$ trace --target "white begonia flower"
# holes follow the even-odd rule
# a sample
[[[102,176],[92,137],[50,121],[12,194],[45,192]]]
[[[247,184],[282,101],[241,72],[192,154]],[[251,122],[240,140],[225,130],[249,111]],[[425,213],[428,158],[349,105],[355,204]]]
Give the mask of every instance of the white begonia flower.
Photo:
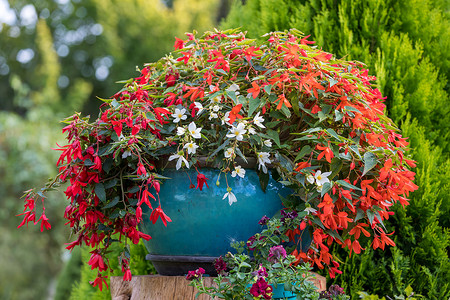
[[[131,156],[131,151],[132,150],[128,149],[127,150],[123,152],[122,157],[122,159],[124,159],[129,156]]]
[[[188,126],[188,130],[192,137],[196,139],[200,139],[201,137],[201,136],[200,132],[202,128],[197,128],[195,123],[193,122],[191,122]]]
[[[246,129],[245,131],[245,126],[243,123],[239,123],[238,126],[232,126],[231,130],[230,128],[230,133],[226,135],[226,137],[231,138],[235,137],[237,139],[235,140],[242,141],[243,139],[243,133],[244,135],[247,131]]]
[[[185,116],[186,110],[184,108],[180,110],[181,109],[176,108],[174,114],[173,113],[174,121],[172,122],[177,123],[181,120],[186,120],[187,116],[186,114]]]
[[[319,186],[323,186],[324,184],[325,183],[330,182],[328,178],[327,178],[330,174],[331,176],[331,172],[328,172],[322,173],[319,169],[314,176],[314,177],[316,181],[316,185]]]
[[[223,118],[222,119],[222,123],[221,121],[222,125],[226,124],[224,123],[229,124],[229,119],[230,121],[229,114],[231,112],[226,112]]]
[[[324,185],[318,185],[317,184],[316,189],[320,194],[322,192],[323,186]]]
[[[272,147],[272,142],[268,139],[266,140],[264,140],[264,145],[268,147]]]
[[[231,86],[226,89],[226,91],[231,91],[235,92],[236,96],[237,95],[241,94],[239,92],[240,87],[235,83],[234,82]]]
[[[225,158],[231,158],[234,154],[234,152],[233,148],[227,148],[225,152],[224,151]]]
[[[198,109],[197,114],[197,116],[204,110],[203,105],[199,102],[194,102],[195,106],[195,108],[196,108]]]
[[[311,184],[313,184],[315,180],[314,176],[312,174],[308,174],[306,177],[307,181]]]
[[[171,161],[177,159],[178,159],[176,165],[176,170],[180,169],[182,165],[183,161],[187,168],[189,168],[189,164],[187,160],[184,157],[184,156],[177,153],[170,156],[168,160]]]
[[[311,207],[306,207],[304,211],[306,211],[309,215],[311,213],[315,213],[317,210]]]
[[[258,112],[254,118],[253,120],[255,125],[256,125],[261,128],[267,128],[261,123],[264,122],[264,118],[258,114],[260,114],[260,112]]]
[[[252,127],[250,125],[247,129],[249,134],[253,135],[256,134],[256,130]]]
[[[190,142],[186,144],[185,144],[183,148],[187,149],[188,154],[195,154],[196,152],[196,150],[199,146],[194,143]]]
[[[235,202],[237,202],[236,196],[231,192],[231,190],[226,193],[225,194],[223,197],[224,200],[227,196],[228,198],[228,202],[230,206]]]
[[[221,108],[222,107],[218,105],[214,105],[212,108],[212,109],[214,112],[218,112]]]
[[[271,161],[269,158],[270,154],[266,152],[261,152],[257,153],[258,160],[259,166],[258,165],[258,170],[262,167],[263,172],[266,173],[267,173],[267,168],[265,164],[267,163],[271,163]]]
[[[177,135],[181,136],[185,134],[186,130],[185,128],[181,127],[177,127]]]
[[[233,171],[231,175],[232,177],[236,177],[237,174],[239,177],[244,178],[245,174],[246,171],[239,165],[237,166],[236,166],[234,171]]]
[[[210,112],[209,119],[210,120],[217,118],[218,118],[218,115],[216,113],[212,112]]]
[[[218,104],[221,102],[221,96],[217,96],[211,99],[212,104],[213,103]]]

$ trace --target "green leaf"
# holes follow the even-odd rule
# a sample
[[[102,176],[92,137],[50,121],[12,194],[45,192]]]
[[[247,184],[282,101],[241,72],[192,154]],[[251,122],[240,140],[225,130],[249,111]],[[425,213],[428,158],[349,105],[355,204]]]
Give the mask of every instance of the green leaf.
[[[216,71],[226,76],[228,76],[228,73],[222,69],[216,69]]]
[[[106,194],[104,186],[102,183],[97,183],[94,189],[95,193],[99,199],[103,202],[107,201],[106,200]]]
[[[226,140],[225,141],[225,142],[214,151],[208,158],[208,159],[214,157],[218,152],[222,150],[229,144],[230,140],[228,139]]]
[[[139,191],[140,189],[140,187],[136,185],[137,186],[134,186],[128,189],[127,192],[128,193],[135,193]]]
[[[261,101],[258,97],[254,99],[252,97],[249,101],[249,105],[248,116],[251,116],[259,106],[261,103]]]
[[[236,93],[233,91],[227,91],[226,94],[233,100],[235,104],[237,103],[236,100]]]
[[[372,224],[375,216],[374,212],[370,211],[372,210],[367,210],[366,213],[369,220],[369,224]]]
[[[360,114],[362,113],[357,109],[353,107],[349,106],[345,106],[344,108],[348,111],[356,112]]]
[[[268,131],[267,129],[267,134],[277,145],[279,147],[281,146],[278,132],[269,129]]]
[[[300,159],[308,153],[312,152],[311,151],[311,147],[309,145],[305,145],[297,155],[294,161],[298,161]]]
[[[335,110],[335,121],[337,122],[343,119],[344,114],[341,112],[337,110]]]
[[[330,128],[326,130],[330,135],[339,141],[341,141],[341,137],[332,129]]]
[[[331,162],[331,169],[330,171],[332,172],[328,178],[330,180],[334,178],[340,171],[342,168],[343,164],[342,160],[337,157],[334,157]]]
[[[357,190],[362,191],[361,189],[343,180],[339,180],[335,182],[339,184],[342,186],[346,187],[350,189],[354,189]]]
[[[269,180],[270,177],[268,173],[264,173],[263,171],[259,171],[258,174],[261,187],[263,191],[264,192],[265,192],[268,184]]]
[[[120,200],[119,196],[114,197],[109,203],[108,203],[102,208],[105,209],[106,209],[114,207],[119,201]]]
[[[326,230],[325,232],[331,236],[336,240],[338,240],[342,242],[343,244],[344,242],[344,241],[340,235],[339,234],[339,233],[334,230]]]
[[[264,86],[264,90],[269,96],[271,93],[272,85],[268,85]]]
[[[237,155],[243,159],[245,163],[248,163],[246,158],[238,147],[236,147],[235,150]]]
[[[358,208],[357,211],[356,217],[355,217],[354,221],[355,223],[359,220],[363,218],[364,218],[365,214],[363,210]]]
[[[364,155],[364,169],[362,174],[363,176],[368,172],[378,163],[376,155],[370,152],[366,152]]]
[[[111,103],[111,104],[114,108],[118,108],[120,105],[120,103],[115,99],[113,99]]]
[[[118,180],[117,178],[114,178],[110,180],[106,182],[105,182],[104,186],[105,190],[113,187],[117,184]]]
[[[328,182],[324,183],[324,184],[321,191],[321,197],[322,197],[331,189],[332,185],[330,182]]]
[[[351,145],[349,148],[355,153],[357,154],[360,159],[362,159],[362,158],[361,156],[357,145]]]

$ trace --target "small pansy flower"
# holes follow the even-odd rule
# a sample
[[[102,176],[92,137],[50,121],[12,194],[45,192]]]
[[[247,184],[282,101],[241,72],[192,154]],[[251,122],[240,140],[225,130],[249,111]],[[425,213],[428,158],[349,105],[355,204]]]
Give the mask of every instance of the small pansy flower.
[[[237,166],[236,166],[234,171],[232,172],[231,176],[234,177],[238,176],[242,178],[244,178],[245,174],[246,171],[239,165]]]
[[[176,108],[174,114],[172,115],[174,118],[174,123],[178,123],[181,120],[186,120],[187,116],[186,114],[185,116],[186,110],[184,108],[180,110],[181,109]]]

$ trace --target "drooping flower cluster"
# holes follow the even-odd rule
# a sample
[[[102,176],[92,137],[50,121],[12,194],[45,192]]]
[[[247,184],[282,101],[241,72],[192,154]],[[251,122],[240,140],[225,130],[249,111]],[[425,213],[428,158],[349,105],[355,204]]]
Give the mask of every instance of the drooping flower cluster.
[[[165,225],[171,221],[159,199],[160,177],[158,165],[173,161],[175,169],[195,169],[198,173],[196,187],[191,181],[190,188],[211,188],[201,170],[202,164],[213,165],[221,169],[226,180],[239,180],[246,176],[245,166],[252,158],[259,173],[262,189],[266,188],[270,173],[278,181],[292,189],[294,193],[283,201],[286,207],[298,213],[296,217],[312,228],[313,244],[307,252],[293,251],[298,261],[305,261],[320,268],[327,266],[332,276],[338,271],[338,264],[329,252],[329,246],[335,242],[357,254],[361,252],[360,237],[370,238],[374,249],[394,244],[382,224],[392,215],[391,208],[394,203],[408,205],[408,194],[418,188],[412,182],[415,174],[408,169],[415,165],[405,154],[408,144],[385,114],[382,95],[371,83],[374,79],[360,63],[335,59],[332,55],[316,48],[297,30],[269,33],[261,43],[246,38],[244,33],[235,30],[206,32],[201,38],[189,33],[186,40],[177,39],[174,53],[144,67],[137,78],[127,81],[123,89],[110,99],[105,99],[98,118],[92,122],[78,114],[66,119],[67,144],[58,148],[61,154],[57,164],[60,174],[43,189],[26,191],[22,225],[30,223],[41,223],[41,230],[50,229],[50,224],[40,203],[46,192],[64,183],[69,183],[65,191],[68,201],[64,216],[77,237],[66,249],[85,244],[93,248],[107,266],[106,253],[116,234],[134,243],[152,238],[139,231],[137,226],[142,220],[142,204],[151,209],[150,218],[154,224],[159,218]],[[126,246],[121,261],[125,279],[129,279],[129,253]],[[100,272],[95,284],[101,286],[103,265],[98,258],[88,262]],[[238,200],[228,185],[222,199],[231,205]],[[287,235],[294,238],[300,230],[300,225]]]

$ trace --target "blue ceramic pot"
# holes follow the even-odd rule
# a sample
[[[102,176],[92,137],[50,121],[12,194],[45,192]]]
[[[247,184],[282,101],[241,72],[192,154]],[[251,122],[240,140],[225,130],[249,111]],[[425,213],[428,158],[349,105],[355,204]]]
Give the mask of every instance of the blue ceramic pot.
[[[220,185],[216,187],[216,182],[220,173],[218,169],[208,168],[202,168],[201,172],[208,178],[209,189],[204,185],[202,192],[198,189],[189,189],[190,182],[189,177],[196,184],[196,170],[178,171],[171,169],[166,169],[162,175],[171,178],[162,184],[159,192],[162,209],[172,220],[165,228],[160,219],[154,225],[149,220],[150,212],[148,207],[143,207],[143,217],[144,221],[140,228],[143,232],[152,236],[152,240],[144,241],[146,247],[150,254],[148,258],[152,261],[160,275],[182,275],[202,265],[209,273],[215,274],[210,262],[232,250],[230,242],[245,241],[263,228],[257,223],[264,215],[271,217],[283,207],[279,195],[286,196],[292,191],[271,178],[264,193],[261,189],[257,172],[252,169],[246,169],[245,178],[227,176],[228,183],[238,201],[229,206],[228,198],[222,198],[228,192],[223,172],[220,178]],[[210,263],[206,267],[202,263]]]
[[[284,288],[284,284],[278,284],[276,288],[273,288],[272,295],[272,299],[288,299],[286,300],[296,299],[296,295],[292,292],[290,291],[286,291]]]

